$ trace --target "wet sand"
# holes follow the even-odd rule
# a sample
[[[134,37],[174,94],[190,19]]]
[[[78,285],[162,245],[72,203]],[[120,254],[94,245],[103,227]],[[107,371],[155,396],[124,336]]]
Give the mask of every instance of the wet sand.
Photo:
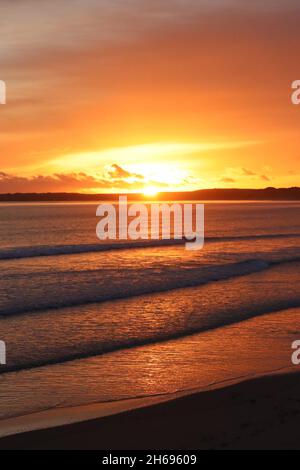
[[[300,419],[300,373],[289,373],[258,378],[216,390],[206,391],[166,402],[102,418],[64,426],[14,435],[0,440],[0,449],[111,449],[129,450],[148,449],[279,449],[300,449],[299,433]]]

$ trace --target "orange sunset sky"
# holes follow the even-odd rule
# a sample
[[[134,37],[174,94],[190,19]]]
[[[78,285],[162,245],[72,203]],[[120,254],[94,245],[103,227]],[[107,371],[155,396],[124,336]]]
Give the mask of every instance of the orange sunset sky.
[[[0,192],[32,192],[69,191],[92,192],[178,190],[219,187],[241,187],[292,186],[299,185],[300,165],[300,107],[291,104],[291,83],[300,77],[299,56],[300,4],[298,0],[270,0],[249,2],[237,0],[0,0],[1,45],[0,50],[0,78],[7,84],[7,105],[0,105]]]

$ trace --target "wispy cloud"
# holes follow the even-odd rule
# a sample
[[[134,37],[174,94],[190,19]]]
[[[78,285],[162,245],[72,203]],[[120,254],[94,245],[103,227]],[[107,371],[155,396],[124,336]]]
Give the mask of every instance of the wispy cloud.
[[[255,173],[251,170],[247,168],[242,168],[242,173],[246,176],[254,176],[257,174]]]
[[[220,180],[220,182],[228,184],[226,183],[235,183],[236,181],[235,179],[228,177],[222,177]]]
[[[75,153],[63,155],[55,159],[49,161],[44,165],[45,170],[53,168],[59,168],[63,169],[67,168],[71,171],[80,171],[83,164],[96,171],[100,162],[108,162],[115,161],[119,164],[134,164],[140,161],[150,161],[154,163],[171,162],[177,159],[188,159],[209,152],[215,152],[233,149],[238,149],[258,144],[260,142],[254,141],[237,141],[195,142],[160,142],[129,146],[108,148],[93,152]]]
[[[269,176],[265,173],[262,174],[259,170],[256,171],[252,169],[243,167],[236,167],[232,168],[228,168],[225,170],[225,174],[221,179],[220,181],[226,183],[233,183],[237,181],[248,180],[246,179],[253,181],[258,180],[262,180],[267,182],[271,181],[271,177]],[[266,169],[264,166],[264,170]]]

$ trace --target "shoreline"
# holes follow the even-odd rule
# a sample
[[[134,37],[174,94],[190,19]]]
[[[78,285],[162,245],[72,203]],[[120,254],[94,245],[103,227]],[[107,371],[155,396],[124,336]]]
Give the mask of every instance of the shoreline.
[[[297,432],[300,422],[300,372],[265,375],[215,389],[175,396],[165,400],[158,396],[138,404],[136,400],[126,400],[123,404],[123,412],[117,407],[121,404],[109,404],[110,410],[102,408],[102,417],[95,416],[96,410],[100,411],[98,404],[68,409],[69,419],[74,418],[79,411],[84,412],[85,419],[78,422],[58,426],[53,419],[53,427],[32,431],[23,432],[19,426],[19,434],[0,438],[0,449],[120,449],[125,450],[150,449],[198,449],[221,448],[300,448],[297,442]],[[56,420],[63,409],[57,411]],[[110,411],[110,416],[104,415]]]
[[[135,409],[150,407],[161,403],[172,402],[184,397],[226,389],[234,384],[262,380],[266,377],[276,377],[283,374],[292,375],[298,372],[298,368],[291,363],[291,343],[299,337],[298,330],[300,308],[284,310],[274,314],[248,319],[238,324],[220,328],[171,341],[108,353],[92,359],[72,361],[68,364],[52,366],[50,376],[47,367],[41,367],[30,371],[2,374],[2,389],[12,393],[7,405],[2,404],[2,413],[8,405],[14,414],[6,417],[3,412],[0,422],[0,438],[45,429],[63,427],[77,423],[125,413]],[[72,377],[76,377],[75,385],[82,395],[87,378],[97,387],[100,370],[104,375],[101,387],[87,397],[82,401],[72,393]],[[41,382],[55,391],[55,400],[50,393],[46,405],[32,410],[31,399],[38,400]],[[130,364],[134,364],[134,369],[131,368],[131,380],[127,385],[132,393],[124,396],[124,380]],[[113,369],[118,370],[118,375],[105,376],[105,372]],[[28,405],[24,406],[25,398],[21,392],[26,389]],[[115,392],[113,399],[108,391],[113,385]],[[176,371],[181,370],[180,380],[176,380]],[[278,340],[274,341],[274,334]]]
[[[0,440],[26,433],[37,432],[49,429],[62,427],[89,421],[113,416],[178,400],[182,398],[218,390],[222,390],[234,385],[271,376],[295,374],[291,369],[291,367],[287,367],[285,371],[281,369],[252,375],[247,375],[211,383],[206,386],[183,390],[171,393],[163,393],[155,395],[116,400],[61,408],[54,408],[0,420]]]

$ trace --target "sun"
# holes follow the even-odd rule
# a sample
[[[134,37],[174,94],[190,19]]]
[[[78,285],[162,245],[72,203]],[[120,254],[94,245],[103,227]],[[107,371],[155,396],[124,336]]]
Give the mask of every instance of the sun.
[[[146,196],[156,196],[158,193],[158,189],[153,186],[148,186],[143,189],[143,194]]]

